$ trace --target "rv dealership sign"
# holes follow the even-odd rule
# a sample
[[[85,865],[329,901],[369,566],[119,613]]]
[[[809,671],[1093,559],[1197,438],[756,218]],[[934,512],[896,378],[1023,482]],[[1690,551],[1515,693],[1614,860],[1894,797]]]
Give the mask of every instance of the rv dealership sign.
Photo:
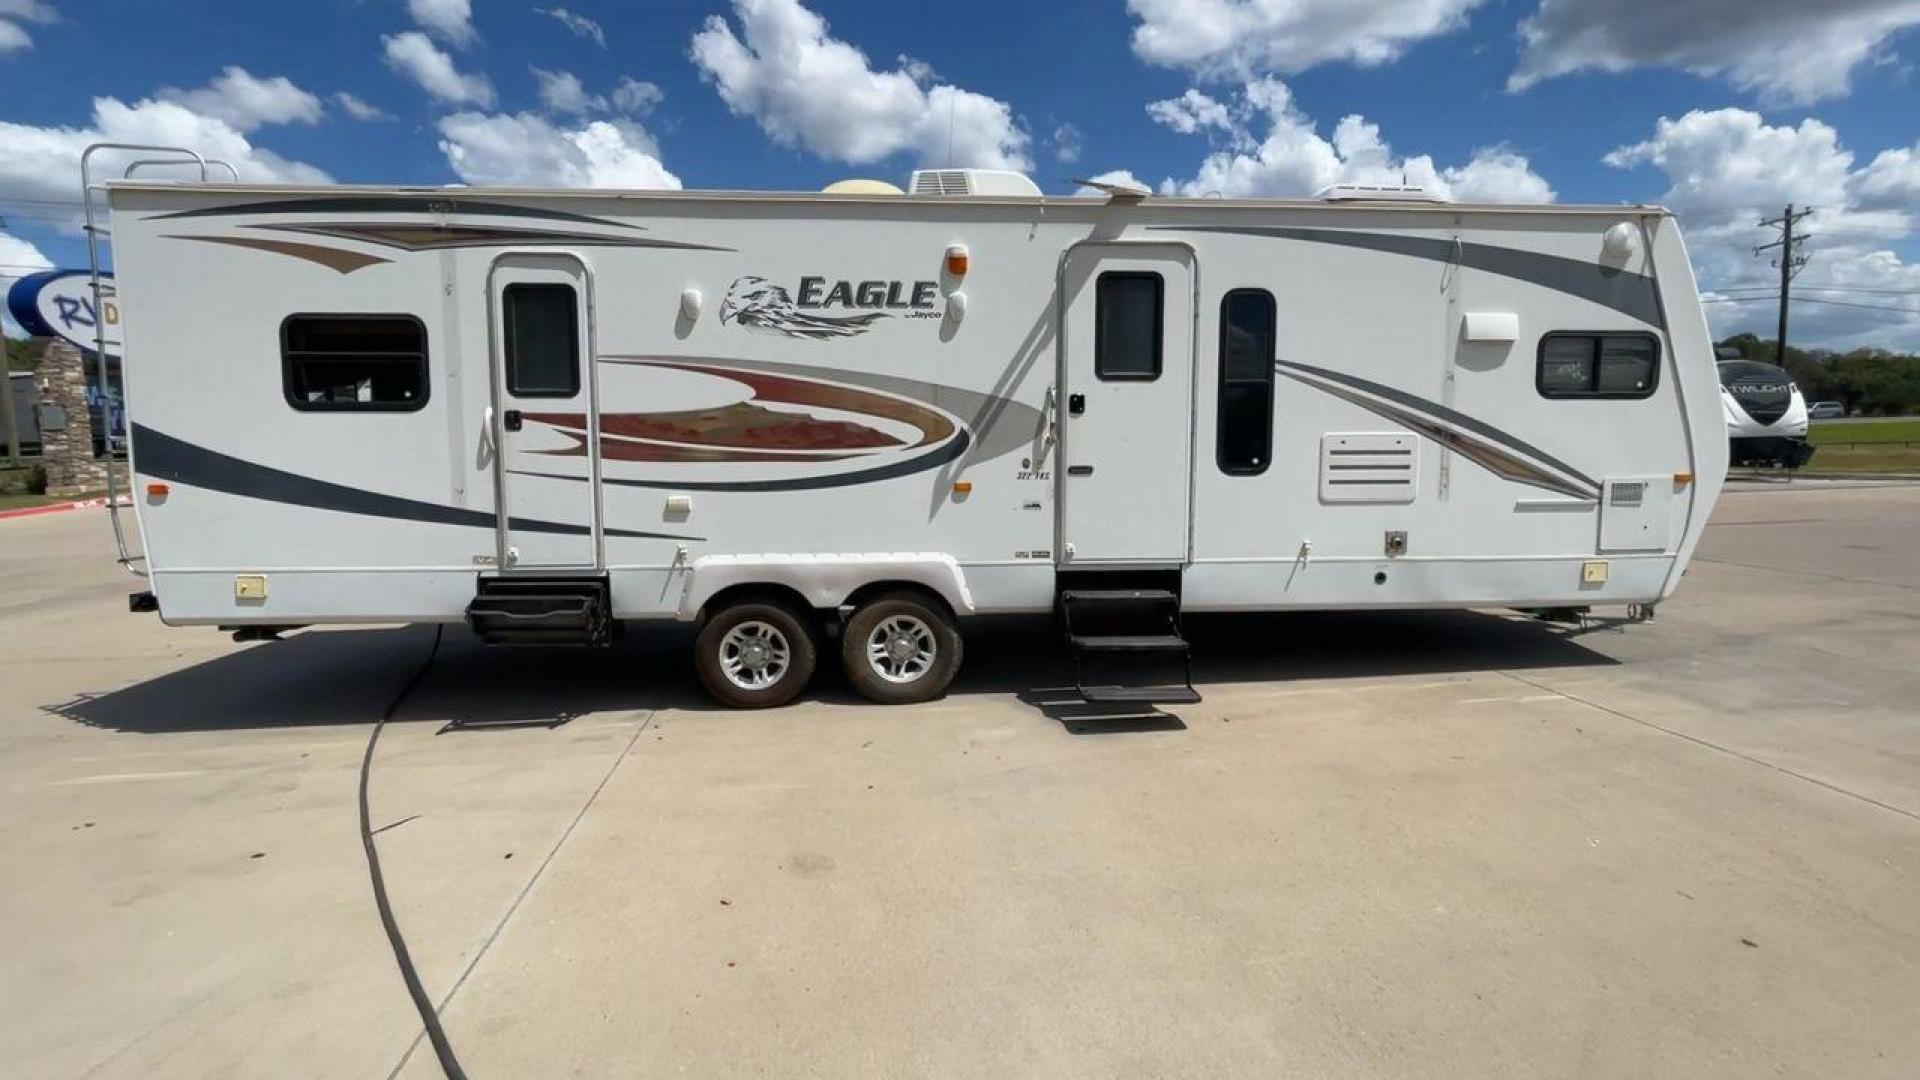
[[[61,337],[90,352],[98,347],[103,323],[106,354],[118,357],[122,342],[119,310],[110,288],[98,311],[90,277],[86,271],[50,270],[25,276],[14,282],[7,294],[8,309],[14,318],[30,335]],[[111,281],[111,274],[102,274],[103,284]]]

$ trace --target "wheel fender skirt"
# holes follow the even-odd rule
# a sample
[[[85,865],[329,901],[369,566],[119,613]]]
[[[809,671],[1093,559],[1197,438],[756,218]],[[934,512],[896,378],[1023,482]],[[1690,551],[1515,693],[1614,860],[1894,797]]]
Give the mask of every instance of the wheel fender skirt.
[[[960,565],[952,556],[941,553],[857,553],[853,554],[783,554],[702,556],[687,564],[677,616],[682,621],[694,620],[712,596],[738,585],[780,585],[796,591],[814,608],[836,608],[861,587],[878,582],[903,582],[921,585],[942,596],[958,616],[973,614],[974,605]]]

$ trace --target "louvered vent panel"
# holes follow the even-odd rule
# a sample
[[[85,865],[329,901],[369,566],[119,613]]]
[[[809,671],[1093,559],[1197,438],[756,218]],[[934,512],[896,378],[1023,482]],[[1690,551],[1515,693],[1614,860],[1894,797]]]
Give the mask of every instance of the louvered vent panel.
[[[971,183],[966,170],[919,170],[914,175],[913,194],[947,196],[971,194]]]
[[[1418,471],[1417,436],[1398,433],[1327,433],[1321,440],[1320,499],[1327,503],[1408,503],[1415,499]]]

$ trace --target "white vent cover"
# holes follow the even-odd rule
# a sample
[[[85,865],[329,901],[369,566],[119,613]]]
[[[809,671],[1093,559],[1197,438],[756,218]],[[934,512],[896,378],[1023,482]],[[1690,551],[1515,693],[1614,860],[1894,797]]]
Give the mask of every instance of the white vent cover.
[[[1395,201],[1418,202],[1447,202],[1451,200],[1414,185],[1376,185],[1341,183],[1324,188],[1314,197],[1327,201]]]
[[[1001,196],[1038,197],[1043,193],[1028,176],[1013,171],[977,169],[930,169],[913,171],[910,178],[909,193],[918,196]]]
[[[1637,551],[1666,551],[1671,543],[1676,510],[1671,477],[1610,477],[1605,481],[1601,511],[1598,550],[1602,553]]]
[[[1415,499],[1418,473],[1418,438],[1410,433],[1336,433],[1325,434],[1321,441],[1320,498],[1323,503],[1409,503]]]

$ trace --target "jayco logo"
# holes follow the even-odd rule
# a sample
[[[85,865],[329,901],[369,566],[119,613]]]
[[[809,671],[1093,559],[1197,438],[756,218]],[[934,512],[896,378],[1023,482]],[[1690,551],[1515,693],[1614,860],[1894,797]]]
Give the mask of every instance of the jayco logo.
[[[797,302],[785,287],[757,276],[735,278],[721,307],[720,322],[733,323],[754,332],[817,340],[854,336],[868,331],[879,321],[899,315],[904,318],[937,318],[938,283],[934,281],[869,280],[856,283],[845,280],[830,281],[822,276],[809,276],[799,279]],[[825,313],[838,307],[855,313],[840,315]]]

